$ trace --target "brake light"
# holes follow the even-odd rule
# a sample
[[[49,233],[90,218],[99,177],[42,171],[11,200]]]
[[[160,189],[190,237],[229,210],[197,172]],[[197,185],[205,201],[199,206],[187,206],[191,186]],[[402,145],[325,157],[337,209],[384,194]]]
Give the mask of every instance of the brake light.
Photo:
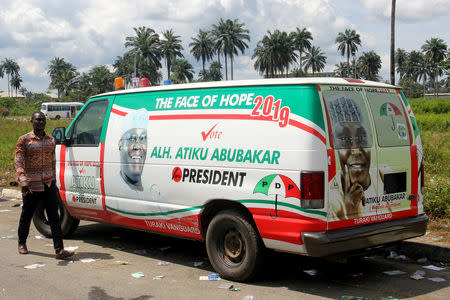
[[[424,167],[423,163],[422,163],[419,170],[420,182],[420,191],[423,196],[424,190],[424,184],[425,180],[424,173]]]
[[[300,200],[302,208],[310,208],[317,209],[324,208],[324,171],[318,172],[301,172],[300,184],[301,198]]]

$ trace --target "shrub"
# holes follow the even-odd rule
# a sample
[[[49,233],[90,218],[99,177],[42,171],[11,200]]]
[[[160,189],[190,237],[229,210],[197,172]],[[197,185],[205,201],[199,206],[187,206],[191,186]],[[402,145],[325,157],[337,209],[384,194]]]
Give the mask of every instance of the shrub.
[[[400,79],[399,84],[401,86],[406,97],[410,98],[414,98],[423,97],[424,94],[422,85],[414,81],[413,79],[404,77],[406,78],[404,78]]]

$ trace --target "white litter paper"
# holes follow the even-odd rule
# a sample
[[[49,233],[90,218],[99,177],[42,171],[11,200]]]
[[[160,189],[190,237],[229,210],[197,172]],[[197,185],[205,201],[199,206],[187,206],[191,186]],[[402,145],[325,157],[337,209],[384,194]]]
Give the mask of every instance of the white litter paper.
[[[439,267],[432,265],[426,265],[428,266],[423,266],[423,268],[424,268],[436,271],[440,271],[446,269],[445,267]]]
[[[95,259],[91,258],[83,258],[79,260],[84,263],[88,263],[95,262]]]
[[[398,270],[394,270],[390,271],[387,271],[383,272],[384,274],[392,276],[395,275],[401,275],[406,273],[406,272]]]
[[[443,282],[447,281],[443,278],[439,277],[433,277],[431,278],[427,278],[431,281],[436,282]]]
[[[193,262],[193,266],[195,267],[199,267],[199,266],[203,265],[204,262],[198,261],[200,262]]]
[[[35,238],[38,239],[45,239],[45,237],[41,235],[36,235]]]
[[[77,246],[71,246],[63,248],[68,251],[74,251],[80,247]]]
[[[170,263],[166,261],[160,261],[156,264],[159,266],[168,266]]]
[[[12,210],[4,209],[2,210],[0,210],[0,212],[8,212]]]
[[[45,264],[41,264],[37,263],[35,264],[24,266],[25,269],[35,269],[45,266]]]
[[[143,272],[137,272],[130,275],[135,278],[140,278],[145,276]]]

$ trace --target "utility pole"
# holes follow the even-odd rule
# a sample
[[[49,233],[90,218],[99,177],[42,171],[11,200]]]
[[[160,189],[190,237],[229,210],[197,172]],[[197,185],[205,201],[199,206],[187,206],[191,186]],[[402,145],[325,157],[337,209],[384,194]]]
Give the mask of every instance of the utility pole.
[[[391,34],[390,55],[390,83],[395,86],[395,12],[396,0],[392,0],[391,11]]]

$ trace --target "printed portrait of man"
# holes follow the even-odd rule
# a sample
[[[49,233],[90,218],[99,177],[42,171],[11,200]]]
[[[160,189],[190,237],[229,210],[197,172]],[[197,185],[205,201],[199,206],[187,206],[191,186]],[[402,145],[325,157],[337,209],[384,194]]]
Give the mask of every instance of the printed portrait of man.
[[[362,214],[362,209],[366,204],[366,197],[365,192],[371,185],[371,179],[370,170],[372,139],[370,130],[358,103],[351,99],[341,96],[327,103],[328,110],[331,121],[335,147],[338,153],[341,169],[337,178],[341,195],[340,199],[341,203],[335,205],[334,209],[338,218],[342,219],[348,216],[358,216]]]
[[[134,190],[142,191],[143,190],[141,178],[146,158],[147,150],[147,136],[148,114],[145,109],[140,109],[131,112],[126,115],[123,121],[122,128],[122,135],[119,141],[120,161],[121,163],[120,176],[128,186]]]

